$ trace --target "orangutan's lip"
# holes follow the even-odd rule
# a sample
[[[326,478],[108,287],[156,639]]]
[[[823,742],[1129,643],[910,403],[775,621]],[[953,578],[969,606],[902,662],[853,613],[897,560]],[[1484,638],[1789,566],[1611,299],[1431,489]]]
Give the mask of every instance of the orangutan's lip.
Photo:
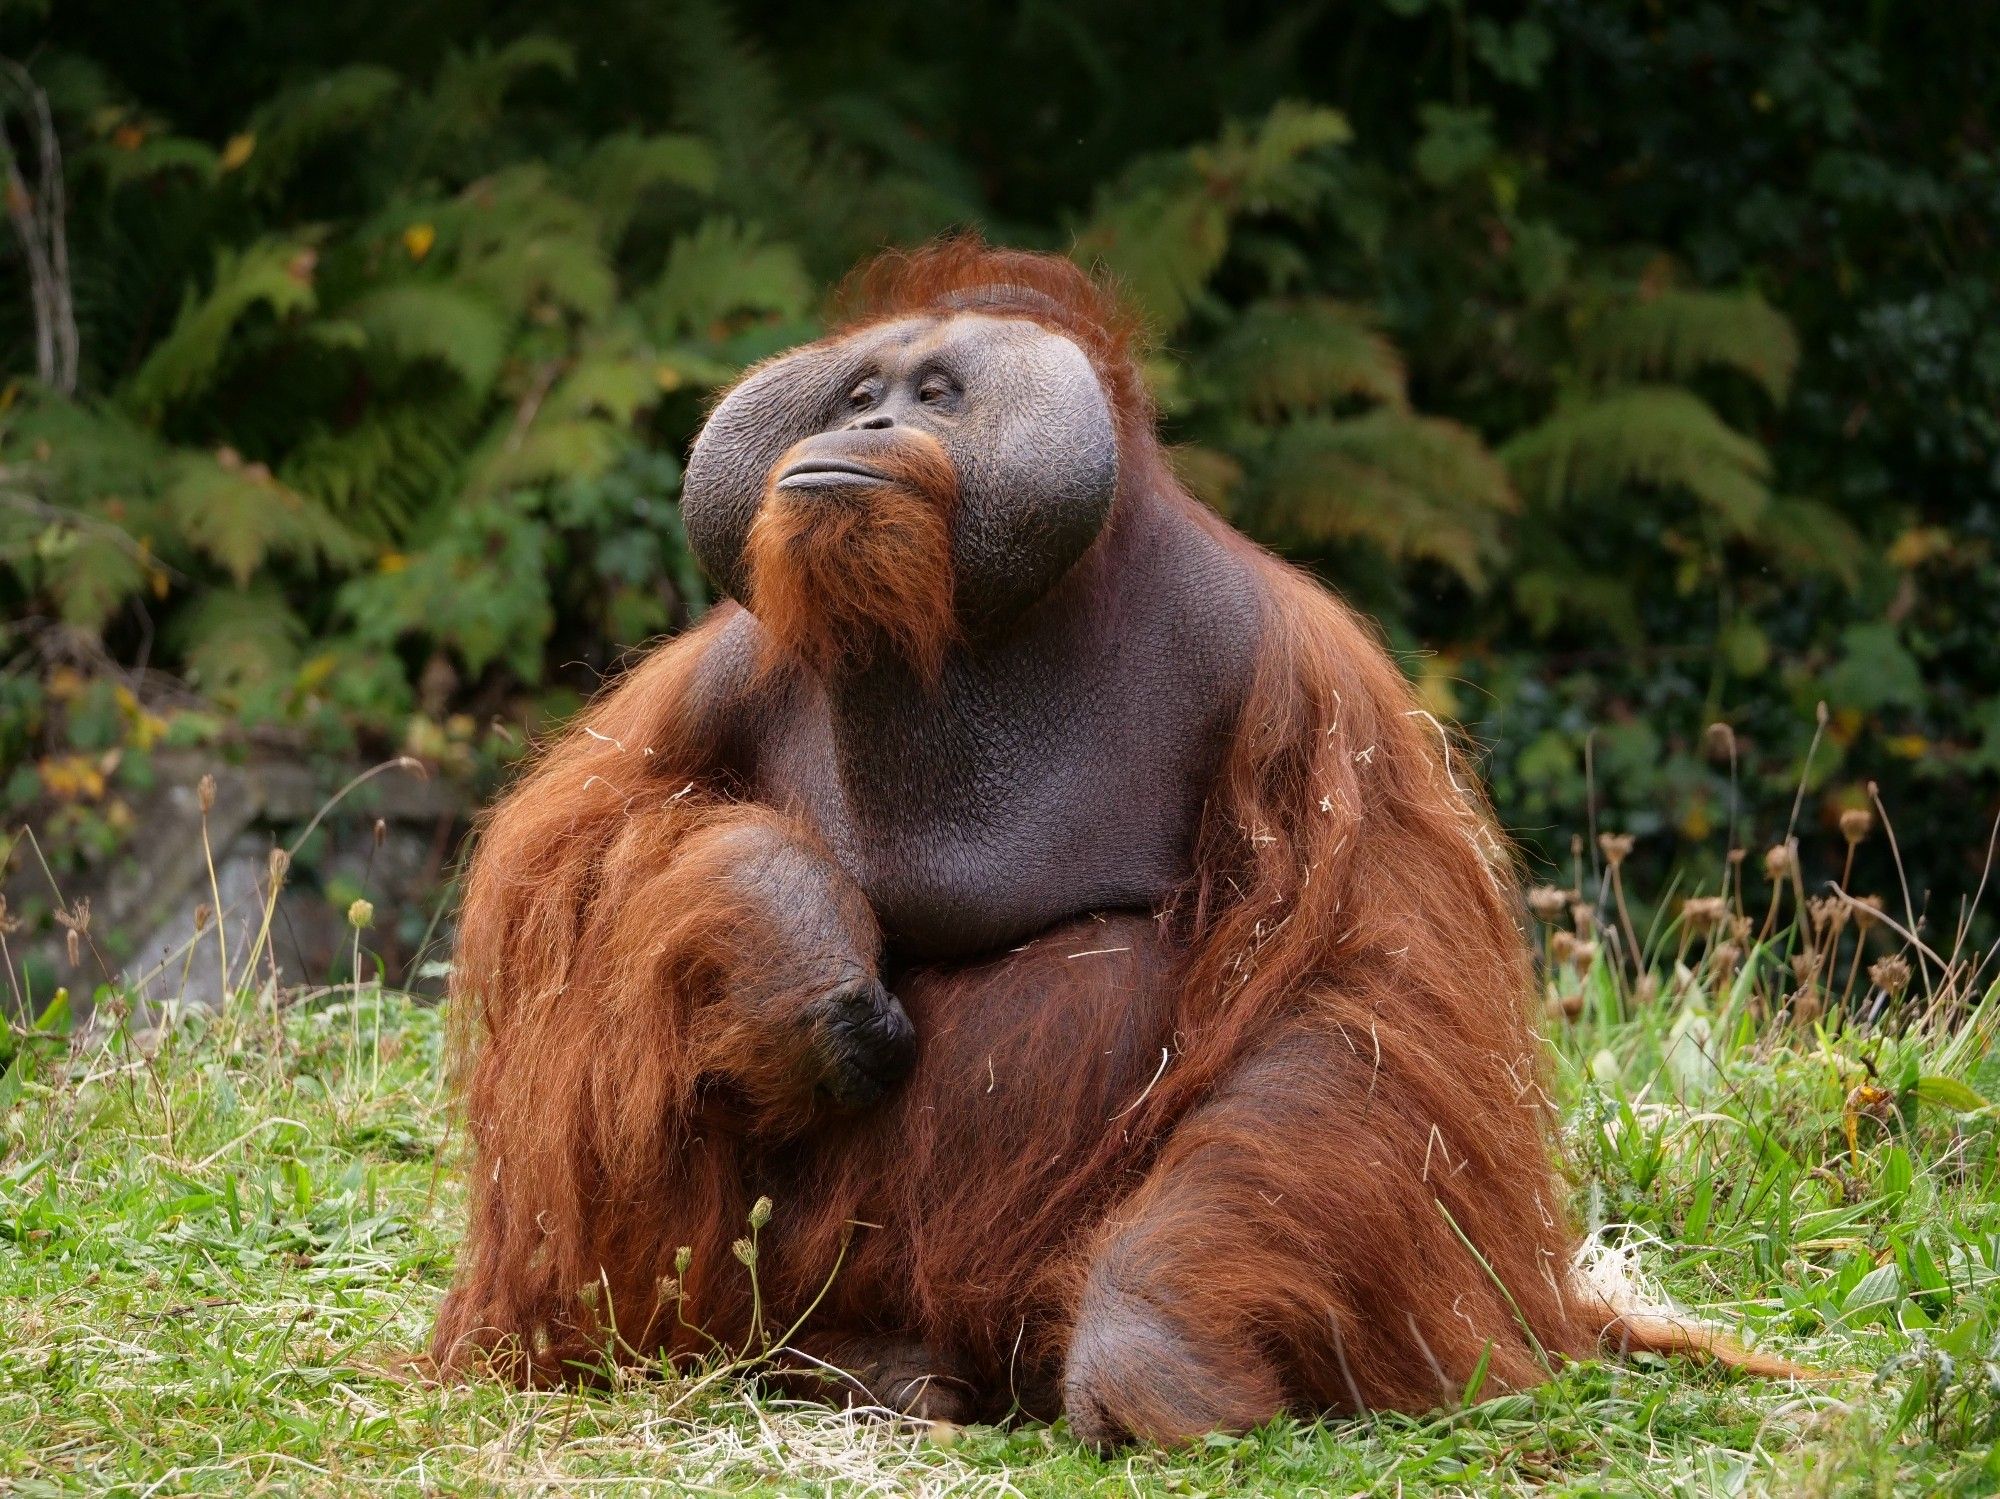
[[[837,458],[807,458],[791,465],[778,476],[777,488],[802,488],[834,485],[869,484],[880,485],[888,482],[888,477],[881,472],[851,461]]]

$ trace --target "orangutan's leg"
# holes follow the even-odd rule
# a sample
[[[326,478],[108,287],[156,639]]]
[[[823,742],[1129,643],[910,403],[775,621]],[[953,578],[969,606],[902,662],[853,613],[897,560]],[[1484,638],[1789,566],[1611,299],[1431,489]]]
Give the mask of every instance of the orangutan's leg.
[[[1079,1436],[1098,1443],[1183,1440],[1213,1429],[1246,1430],[1292,1405],[1302,1409],[1428,1408],[1455,1398],[1490,1347],[1489,1389],[1517,1388],[1543,1377],[1542,1348],[1567,1352],[1560,1300],[1542,1281],[1564,1269],[1539,1247],[1562,1242],[1555,1225],[1530,1224],[1538,1159],[1505,1167],[1478,1158],[1479,1108],[1420,1091],[1400,1062],[1398,1040],[1297,1019],[1234,1067],[1205,1102],[1174,1128],[1142,1184],[1109,1215],[1093,1248],[1063,1368],[1065,1410]],[[1537,1335],[1524,1335],[1519,1308],[1540,1325]],[[1521,1107],[1510,1099],[1493,1101],[1495,1112]]]

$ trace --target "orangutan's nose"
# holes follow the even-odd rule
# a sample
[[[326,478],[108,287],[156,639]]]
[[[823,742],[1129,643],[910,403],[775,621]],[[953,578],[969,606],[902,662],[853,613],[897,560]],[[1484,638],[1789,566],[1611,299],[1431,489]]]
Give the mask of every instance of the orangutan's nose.
[[[859,417],[847,424],[846,430],[881,430],[891,428],[895,425],[894,417],[888,412],[879,411]]]

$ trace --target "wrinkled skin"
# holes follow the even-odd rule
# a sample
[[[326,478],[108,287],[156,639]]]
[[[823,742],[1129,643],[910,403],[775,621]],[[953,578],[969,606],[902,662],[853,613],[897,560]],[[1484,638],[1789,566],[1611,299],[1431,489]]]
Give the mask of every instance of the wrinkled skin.
[[[1129,492],[1117,507],[1118,453],[1110,410],[1089,362],[1072,341],[1028,321],[967,313],[950,319],[898,321],[778,359],[749,376],[717,409],[693,449],[683,503],[689,535],[706,570],[734,596],[743,593],[742,547],[772,467],[798,443],[828,468],[778,480],[839,504],[845,460],[865,465],[874,446],[911,426],[937,437],[960,474],[951,550],[964,638],[932,691],[892,656],[858,674],[794,675],[721,730],[757,800],[802,811],[868,897],[897,955],[964,958],[1001,950],[1072,916],[1112,909],[1152,910],[1188,870],[1190,827],[1255,643],[1255,596],[1237,561],[1185,517]],[[748,611],[718,641],[709,663],[718,697],[755,672],[760,626]]]

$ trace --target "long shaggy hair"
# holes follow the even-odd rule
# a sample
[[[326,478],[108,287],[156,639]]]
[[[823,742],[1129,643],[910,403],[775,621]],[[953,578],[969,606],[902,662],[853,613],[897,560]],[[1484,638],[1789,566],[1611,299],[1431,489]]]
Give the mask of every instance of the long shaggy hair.
[[[884,643],[925,678],[935,680],[956,632],[950,526],[957,499],[957,473],[935,437],[906,426],[874,458],[887,482],[845,485],[832,494],[789,492],[776,482],[797,451],[786,453],[774,465],[746,543],[750,604],[775,649],[819,672],[866,668]]]
[[[757,976],[759,958],[702,870],[717,825],[771,814],[730,801],[703,736],[718,707],[693,690],[696,668],[728,610],[653,653],[548,750],[483,824],[466,887],[452,997],[468,1028],[463,1090],[473,1145],[471,1226],[432,1347],[446,1366],[498,1351],[516,1377],[557,1378],[570,1361],[743,1347],[812,1306],[831,1348],[852,1329],[890,1327],[920,1339],[971,1383],[1049,1406],[1061,1367],[1097,1357],[1073,1326],[1107,1257],[1139,1256],[1173,1297],[1164,1312],[1212,1357],[1198,1372],[1229,1418],[1249,1422],[1278,1409],[1424,1408],[1456,1397],[1486,1358],[1489,1391],[1527,1386],[1590,1345],[1604,1324],[1570,1290],[1571,1231],[1557,1171],[1514,871],[1465,760],[1360,618],[1317,584],[1240,538],[1177,487],[1156,441],[1133,352],[1134,324],[1068,262],[953,243],[879,261],[848,283],[846,325],[975,307],[1032,318],[1074,338],[1095,363],[1119,413],[1121,505],[1140,487],[1195,519],[1245,560],[1261,590],[1262,646],[1234,734],[1200,817],[1191,878],[1159,918],[1083,922],[984,963],[887,975],[917,1025],[922,1057],[906,1088],[880,1110],[789,1137],[704,1116],[701,1014],[714,987]],[[782,514],[753,545],[752,599],[766,628],[805,658],[838,615],[838,573]],[[1105,1379],[1106,1420],[1128,1431],[1174,1433],[1193,1374],[1161,1369],[1148,1381]],[[777,1202],[750,1275],[732,1247],[759,1191]],[[901,646],[922,658],[929,635],[907,630]]]

